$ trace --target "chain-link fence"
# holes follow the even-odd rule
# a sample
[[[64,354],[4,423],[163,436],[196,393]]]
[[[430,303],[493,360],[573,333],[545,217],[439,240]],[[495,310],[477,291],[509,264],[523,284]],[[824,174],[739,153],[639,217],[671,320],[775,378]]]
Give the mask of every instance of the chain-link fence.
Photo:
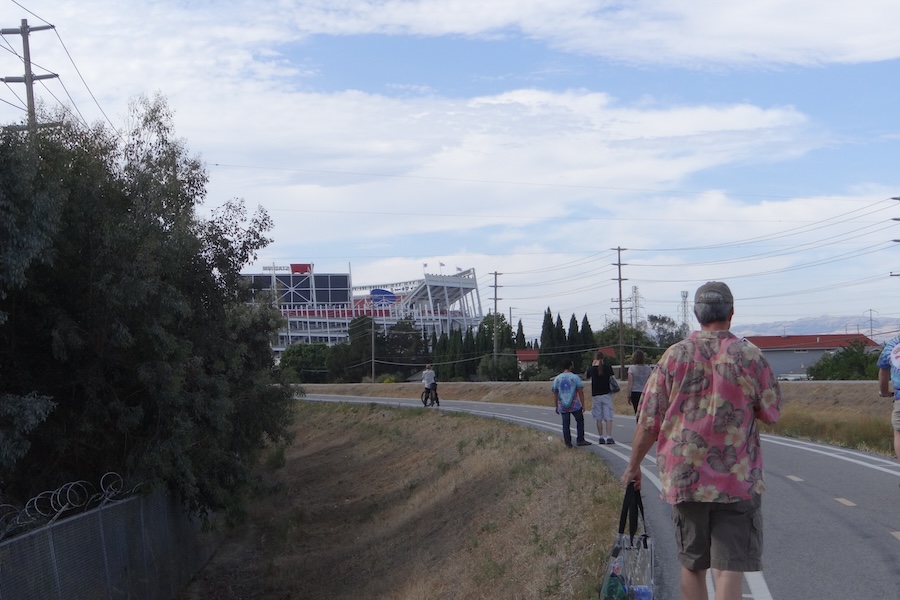
[[[98,600],[115,599],[172,600],[207,562],[214,549],[213,534],[202,533],[198,522],[188,517],[175,500],[164,492],[146,496],[136,496],[109,504],[28,532],[0,543],[0,600]]]

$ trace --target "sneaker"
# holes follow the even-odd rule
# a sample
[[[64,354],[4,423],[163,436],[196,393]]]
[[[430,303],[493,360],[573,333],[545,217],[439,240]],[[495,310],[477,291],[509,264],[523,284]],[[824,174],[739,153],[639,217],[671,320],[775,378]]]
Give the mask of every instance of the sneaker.
[[[566,448],[573,448],[573,447],[572,443],[567,443],[565,444]]]
[[[599,436],[598,443],[601,444],[606,444],[606,441],[604,437],[603,436]]]
[[[609,445],[615,444],[615,443],[614,439],[611,436],[606,438],[606,442],[605,443]]]
[[[588,446],[592,445],[592,443],[588,441],[585,439],[586,440],[581,440],[577,441],[577,445],[580,446]]]

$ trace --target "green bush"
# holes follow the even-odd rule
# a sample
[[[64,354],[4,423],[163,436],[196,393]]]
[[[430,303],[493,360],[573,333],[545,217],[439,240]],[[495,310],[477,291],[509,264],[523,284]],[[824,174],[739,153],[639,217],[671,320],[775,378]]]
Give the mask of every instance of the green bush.
[[[879,353],[872,350],[859,341],[854,341],[838,351],[824,356],[808,368],[807,374],[817,380],[869,380],[876,379],[878,374],[877,361]]]

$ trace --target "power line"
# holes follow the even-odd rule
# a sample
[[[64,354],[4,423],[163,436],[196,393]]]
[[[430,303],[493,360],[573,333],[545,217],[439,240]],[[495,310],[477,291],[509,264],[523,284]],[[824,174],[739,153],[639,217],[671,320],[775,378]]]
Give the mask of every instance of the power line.
[[[85,79],[58,32],[54,26],[54,32],[56,32],[59,41],[71,63],[94,103],[100,111],[107,123],[109,124],[119,137],[123,137],[118,128],[114,125],[105,112]],[[79,110],[79,115],[81,114]]]

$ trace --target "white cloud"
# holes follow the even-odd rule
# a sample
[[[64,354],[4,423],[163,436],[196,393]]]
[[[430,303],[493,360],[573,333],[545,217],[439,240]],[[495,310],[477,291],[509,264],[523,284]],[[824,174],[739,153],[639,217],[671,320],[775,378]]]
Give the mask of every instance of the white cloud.
[[[739,65],[852,63],[893,59],[900,56],[900,42],[893,27],[900,19],[900,5],[890,0],[865,0],[850,7],[844,3],[823,3],[816,0],[764,0],[757,2],[720,2],[713,0],[640,0],[623,3],[581,0],[558,1],[470,0],[411,2],[406,0],[333,2],[301,0],[290,4],[286,16],[300,32],[342,35],[373,33],[416,35],[459,35],[497,37],[512,29],[570,52],[587,53],[631,63],[697,65]]]
[[[887,260],[835,261],[808,284],[786,269],[797,263],[833,258],[899,235],[876,229],[889,213],[844,217],[845,228],[833,225],[764,242],[756,238],[798,228],[896,194],[889,186],[858,177],[829,197],[804,198],[804,187],[767,202],[705,189],[683,194],[685,184],[715,169],[777,163],[814,153],[837,142],[824,126],[788,100],[766,104],[742,100],[673,104],[647,93],[623,100],[610,89],[508,89],[448,97],[421,83],[381,82],[380,94],[351,85],[333,92],[316,87],[322,68],[313,59],[288,53],[313,35],[401,34],[415,36],[525,37],[572,53],[643,65],[675,65],[719,69],[887,60],[900,55],[900,40],[894,31],[900,4],[867,0],[850,10],[838,4],[807,1],[749,3],[644,1],[615,4],[583,0],[321,1],[132,2],[35,0],[27,8],[55,24],[84,78],[117,126],[131,96],[161,90],[174,109],[176,130],[210,166],[208,210],[237,195],[267,208],[276,221],[275,244],[261,255],[260,264],[312,261],[330,270],[342,270],[352,261],[355,282],[415,278],[424,262],[477,269],[480,277],[503,270],[504,305],[539,319],[548,304],[567,318],[589,312],[597,321],[609,312],[609,299],[618,295],[612,247],[658,249],[653,252],[626,251],[625,293],[638,284],[649,312],[675,313],[681,292],[708,278],[733,278],[739,295],[757,297],[761,279],[778,294],[875,277],[893,267]],[[61,75],[79,107],[93,120],[99,116],[53,32],[35,32],[30,37],[34,61]],[[2,53],[0,72],[10,75],[22,66],[13,53]],[[802,310],[803,295],[758,310]],[[884,289],[868,289],[863,302],[893,304]],[[7,28],[26,15],[35,26],[40,20],[17,9],[4,11]],[[0,104],[4,123],[22,116]],[[742,262],[735,259],[767,252],[773,256]],[[867,227],[859,240],[846,237],[856,227]],[[730,243],[716,250],[673,250]],[[21,40],[6,35],[7,48],[16,49]],[[849,296],[835,294],[836,313]],[[769,278],[740,277],[772,271]],[[830,296],[817,300],[826,311]]]

